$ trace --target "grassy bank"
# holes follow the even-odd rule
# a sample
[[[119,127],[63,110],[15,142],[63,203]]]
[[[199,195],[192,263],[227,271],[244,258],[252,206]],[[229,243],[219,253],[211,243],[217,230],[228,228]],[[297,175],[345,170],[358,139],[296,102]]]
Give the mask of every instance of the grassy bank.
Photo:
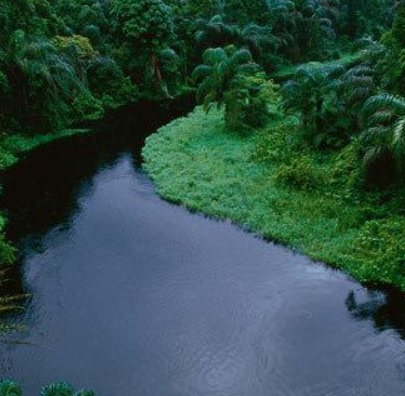
[[[59,131],[41,135],[29,136],[16,134],[0,138],[0,172],[4,171],[8,168],[16,164],[25,153],[38,147],[56,140],[71,136],[88,132],[88,129],[66,129]],[[0,214],[0,314],[8,311],[18,304],[18,298],[4,296],[4,291],[7,285],[7,271],[14,262],[15,258],[15,249],[6,239],[4,235],[4,230],[7,220],[3,214]],[[2,329],[0,325],[0,331]]]
[[[145,168],[155,183],[160,194],[170,201],[183,204],[191,209],[222,218],[227,218],[270,239],[286,244],[316,260],[320,260],[345,270],[361,281],[382,283],[394,285],[405,290],[405,220],[403,194],[399,192],[391,193],[361,192],[355,185],[355,166],[350,167],[350,157],[354,155],[350,146],[339,154],[322,154],[295,149],[286,145],[289,128],[295,128],[295,120],[280,122],[248,137],[242,137],[224,130],[222,113],[214,110],[207,115],[198,107],[192,114],[169,124],[147,139],[143,153]]]

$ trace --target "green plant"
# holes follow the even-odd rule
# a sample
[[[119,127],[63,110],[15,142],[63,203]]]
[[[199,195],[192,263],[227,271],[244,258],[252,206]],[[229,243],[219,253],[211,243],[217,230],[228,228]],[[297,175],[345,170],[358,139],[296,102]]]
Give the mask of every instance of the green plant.
[[[90,91],[86,90],[81,92],[81,94],[76,97],[73,103],[73,107],[75,114],[76,120],[96,120],[102,117],[104,113],[104,109],[103,108],[102,103],[93,96]]]
[[[376,166],[381,168],[383,178],[391,181],[396,178],[397,174],[403,176],[405,168],[405,99],[401,97],[388,94],[379,94],[368,99],[363,108],[364,116],[367,120],[366,127],[360,136],[360,140],[364,154],[363,159],[365,166],[372,170],[376,171]]]
[[[113,0],[111,7],[111,14],[113,18],[115,31],[126,41],[127,41],[136,54],[141,48],[142,54],[141,59],[149,59],[145,62],[145,67],[150,70],[157,89],[160,90],[164,87],[160,55],[162,50],[166,49],[174,39],[173,17],[171,8],[166,5],[162,0]]]
[[[305,156],[300,156],[302,157],[292,159],[290,162],[280,165],[277,170],[275,177],[276,182],[283,186],[290,187],[300,190],[313,190],[322,183],[322,176],[314,170],[311,159]]]
[[[278,87],[272,81],[268,81],[262,73],[255,75],[237,75],[231,84],[230,90],[224,94],[225,112],[225,125],[229,130],[234,131],[246,132],[263,127],[270,121],[275,119],[280,115],[279,108],[281,101],[281,96],[278,91]]]
[[[47,385],[42,388],[40,396],[92,396],[95,394],[93,392],[85,390],[75,391],[69,383],[65,382],[58,383],[54,383]],[[0,396],[22,396],[22,390],[20,386],[16,383],[10,380],[3,380],[0,384]]]
[[[203,55],[203,64],[196,67],[192,75],[194,81],[198,84],[197,93],[197,100],[201,103],[207,112],[215,103],[220,106],[224,103],[225,97],[225,93],[231,89],[232,84],[239,75],[247,75],[256,73],[258,70],[258,66],[253,60],[251,53],[246,49],[239,49],[232,46],[224,48],[210,48],[205,51]]]
[[[357,142],[353,141],[341,151],[326,153],[316,151],[292,140],[296,123],[292,118],[290,126],[283,117],[261,131],[243,138],[224,131],[223,111],[214,109],[207,115],[198,107],[193,113],[162,128],[147,139],[143,152],[145,169],[154,181],[159,194],[173,202],[181,203],[194,210],[225,219],[230,219],[270,239],[287,244],[317,260],[332,264],[347,271],[361,281],[382,282],[405,289],[405,274],[403,270],[404,250],[404,189],[394,189],[384,193],[366,190],[361,191],[353,181],[358,168],[358,152]],[[279,168],[284,173],[279,183],[275,176]]]
[[[0,383],[0,396],[20,396],[22,395],[22,391],[20,386],[16,383],[10,380],[5,380],[1,382]]]
[[[338,64],[333,64],[323,65],[319,63],[312,63],[299,67],[295,73],[294,78],[283,85],[284,107],[287,112],[293,114],[300,112],[300,124],[299,128],[307,142],[318,148],[326,148],[335,147],[347,142],[348,138],[347,134],[351,119],[348,117],[347,110],[343,103],[341,95],[342,83],[342,76],[344,72],[344,68]]]

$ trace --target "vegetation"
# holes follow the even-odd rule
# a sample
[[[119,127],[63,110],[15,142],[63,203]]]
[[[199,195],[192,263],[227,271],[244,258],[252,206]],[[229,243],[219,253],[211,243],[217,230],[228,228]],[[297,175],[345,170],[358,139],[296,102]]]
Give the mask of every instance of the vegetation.
[[[348,146],[338,152],[321,152],[307,148],[302,150],[301,139],[291,140],[293,131],[298,131],[298,121],[295,117],[274,121],[257,133],[244,136],[229,132],[224,126],[223,111],[213,109],[207,117],[202,108],[198,108],[190,116],[175,121],[148,138],[143,153],[146,171],[151,175],[161,195],[172,202],[184,204],[192,210],[199,211],[219,218],[230,219],[246,228],[257,232],[265,237],[288,245],[316,260],[320,260],[347,271],[358,279],[365,282],[382,282],[395,285],[405,290],[405,247],[403,243],[405,235],[404,188],[385,191],[367,191],[359,189],[358,159],[355,146]]]
[[[147,150],[148,168],[160,184],[160,169],[154,167],[167,161],[186,179],[204,205],[189,199],[179,190],[178,195],[167,193],[169,176],[161,190],[169,197],[187,201],[190,206],[235,219],[271,237],[298,247],[309,254],[348,269],[360,279],[390,282],[403,287],[400,237],[403,231],[403,196],[405,157],[405,3],[395,0],[90,0],[2,0],[0,17],[0,170],[13,164],[18,154],[46,141],[71,134],[85,122],[99,119],[108,111],[144,96],[169,100],[190,87],[196,90],[197,99],[208,114],[204,120],[200,109],[188,122],[195,130],[197,119],[201,124],[201,134],[186,134],[190,141],[184,141],[180,123],[179,142],[167,141],[170,152],[152,139],[149,145],[156,147],[156,155]],[[13,262],[14,250],[7,242],[4,232],[5,218],[0,218],[0,273]],[[217,183],[221,176],[208,159],[212,158],[231,167],[230,181],[220,180],[234,192],[229,197]],[[207,160],[197,175],[181,151],[198,148]],[[251,197],[247,198],[248,189],[238,191],[238,185],[251,185]],[[205,198],[199,196],[199,186],[207,187]],[[205,130],[207,124],[212,123],[212,135]],[[356,253],[347,252],[349,244]],[[161,152],[161,159],[152,159]]]
[[[95,394],[93,392],[85,390],[81,390],[76,392],[71,385],[65,382],[59,383],[53,383],[43,387],[40,396],[92,396]],[[22,396],[22,390],[20,385],[10,380],[5,380],[0,383],[0,396]]]

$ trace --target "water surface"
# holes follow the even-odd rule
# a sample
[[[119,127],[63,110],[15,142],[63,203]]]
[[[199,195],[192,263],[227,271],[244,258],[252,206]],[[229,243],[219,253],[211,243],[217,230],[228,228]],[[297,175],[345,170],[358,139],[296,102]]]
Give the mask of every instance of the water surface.
[[[43,383],[66,379],[79,388],[91,388],[100,396],[192,396],[196,395],[229,396],[397,396],[405,394],[405,299],[399,294],[368,290],[339,272],[313,262],[280,246],[268,243],[229,224],[206,218],[165,202],[158,197],[148,177],[141,171],[139,153],[143,137],[166,119],[150,122],[136,112],[109,132],[67,140],[34,152],[5,177],[7,195],[3,199],[12,220],[9,234],[21,248],[22,273],[27,290],[33,295],[24,314],[14,319],[25,326],[24,331],[2,336],[0,341],[0,377],[11,377],[21,382],[28,395],[36,394]]]

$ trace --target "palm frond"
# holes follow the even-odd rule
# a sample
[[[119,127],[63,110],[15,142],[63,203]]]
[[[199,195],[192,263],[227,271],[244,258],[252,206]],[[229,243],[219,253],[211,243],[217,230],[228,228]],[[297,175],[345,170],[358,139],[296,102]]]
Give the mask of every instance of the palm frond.
[[[22,395],[22,391],[20,386],[16,383],[10,380],[5,380],[0,383],[0,396],[20,396]]]

